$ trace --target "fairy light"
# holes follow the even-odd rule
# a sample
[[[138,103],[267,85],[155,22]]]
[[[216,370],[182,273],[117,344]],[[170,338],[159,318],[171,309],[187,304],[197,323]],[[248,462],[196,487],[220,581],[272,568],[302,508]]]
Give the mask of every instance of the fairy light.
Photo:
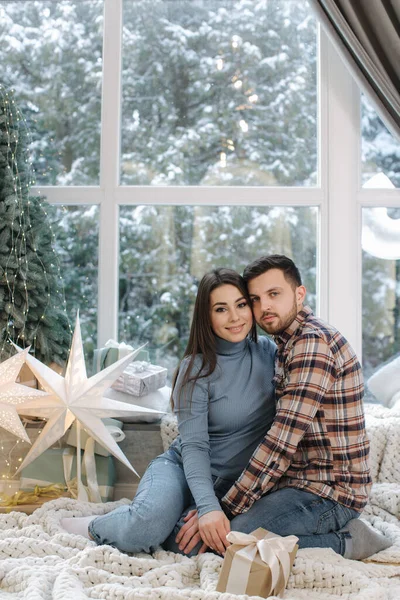
[[[9,480],[12,485],[14,476],[20,465],[30,446],[25,440],[17,439],[12,435],[4,437],[4,431],[2,435],[3,441],[0,447],[0,476],[2,480],[5,480],[5,486]],[[21,422],[26,430],[27,425],[37,422],[37,418],[35,421],[25,417],[21,417]],[[40,427],[38,434],[43,430]],[[42,418],[39,422],[44,421]]]
[[[248,99],[251,103],[253,103],[257,102],[259,97],[258,96],[257,94],[253,94],[249,96]]]
[[[239,122],[239,126],[243,133],[244,131],[244,133],[248,132],[249,128],[248,123],[243,119],[242,118]]]
[[[218,58],[216,62],[216,67],[219,71],[223,70],[224,66],[224,62],[222,58]]]
[[[31,141],[26,121],[6,89],[0,84],[0,99],[3,109],[6,148],[5,155],[12,190],[14,197],[15,212],[11,224],[10,251],[5,263],[5,281],[10,301],[8,309],[9,314],[0,349],[0,356],[10,353],[6,347],[8,338],[18,342],[20,338],[26,345],[31,344],[35,353],[37,334],[45,319],[49,309],[57,302],[62,304],[62,309],[65,315],[70,335],[72,338],[72,328],[68,316],[63,282],[59,260],[54,246],[55,238],[51,223],[47,223],[50,229],[51,249],[53,253],[52,268],[56,265],[56,273],[52,274],[60,284],[56,286],[56,298],[48,292],[51,288],[51,280],[42,260],[37,253],[30,213],[32,201],[23,197],[31,185],[35,184],[35,173],[32,163],[28,158],[28,150],[22,146],[23,140]],[[25,328],[31,308],[30,303],[29,292],[26,281],[30,266],[28,258],[30,245],[36,254],[35,261],[41,267],[46,291],[46,300],[41,317],[37,322],[35,328],[29,333],[29,340]],[[15,295],[20,284],[21,268],[25,270],[23,276],[23,306],[19,309],[15,306]],[[24,322],[21,328],[16,331],[15,320],[18,314],[18,309],[24,317]],[[37,205],[44,216],[43,220],[47,222],[48,212],[39,198]],[[8,270],[11,265],[16,263],[19,267],[10,276]],[[21,173],[19,167],[23,162],[27,169]],[[24,135],[16,135],[18,130]]]
[[[225,167],[227,166],[227,161],[226,163],[227,156],[225,152],[221,152],[220,155],[220,166],[224,168]]]
[[[239,46],[240,40],[241,38],[239,36],[235,35],[233,37],[232,35],[231,45],[232,43],[232,48],[237,49]]]
[[[239,90],[240,89],[242,88],[243,84],[242,80],[238,79],[234,82],[233,86],[234,84],[235,89]]]

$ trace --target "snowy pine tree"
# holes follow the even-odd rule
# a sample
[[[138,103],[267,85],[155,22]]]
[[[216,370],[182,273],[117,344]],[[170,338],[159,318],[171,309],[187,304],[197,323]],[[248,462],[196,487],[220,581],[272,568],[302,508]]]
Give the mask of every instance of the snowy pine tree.
[[[12,93],[0,85],[0,361],[5,359],[15,351],[9,342],[12,341],[23,347],[31,345],[37,358],[48,364],[54,361],[62,365],[67,357],[70,344],[70,326],[65,312],[62,280],[53,247],[53,234],[47,219],[46,206],[39,197],[30,197],[30,187],[33,182],[27,147],[28,137],[25,121],[16,104]]]

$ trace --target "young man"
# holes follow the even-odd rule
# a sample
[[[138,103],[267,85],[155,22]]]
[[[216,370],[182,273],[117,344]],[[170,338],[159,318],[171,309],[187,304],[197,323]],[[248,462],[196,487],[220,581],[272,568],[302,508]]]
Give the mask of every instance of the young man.
[[[354,352],[344,337],[333,327],[313,315],[311,309],[303,304],[306,293],[298,270],[291,259],[279,254],[260,258],[247,266],[244,272],[258,325],[274,338],[278,348],[275,373],[277,404],[276,416],[269,432],[253,454],[246,469],[222,499],[222,505],[229,519],[232,530],[247,531],[256,524],[281,535],[298,535],[300,547],[329,547],[347,558],[362,559],[389,546],[389,542],[357,518],[366,504],[371,483],[368,461],[369,443],[366,434],[362,400],[364,391],[361,367]]]

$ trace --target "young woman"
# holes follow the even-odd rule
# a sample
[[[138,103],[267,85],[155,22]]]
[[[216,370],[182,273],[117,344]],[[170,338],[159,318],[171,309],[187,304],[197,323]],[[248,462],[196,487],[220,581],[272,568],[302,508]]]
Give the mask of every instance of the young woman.
[[[275,415],[275,405],[273,384],[275,344],[263,336],[257,343],[255,325],[245,282],[239,274],[229,269],[221,268],[208,273],[201,279],[195,304],[189,341],[172,388],[172,403],[178,419],[179,435],[167,451],[152,461],[142,478],[136,496],[130,505],[123,506],[103,516],[63,519],[62,524],[68,531],[87,535],[99,544],[108,544],[126,552],[150,552],[160,545],[169,550],[188,552],[189,546],[179,548],[175,540],[185,515],[197,510],[199,532],[190,545],[192,555],[208,547],[222,553],[226,546],[225,534],[230,530],[229,521],[223,512],[219,501],[245,468],[250,457],[269,429]],[[202,539],[193,550],[194,541]]]

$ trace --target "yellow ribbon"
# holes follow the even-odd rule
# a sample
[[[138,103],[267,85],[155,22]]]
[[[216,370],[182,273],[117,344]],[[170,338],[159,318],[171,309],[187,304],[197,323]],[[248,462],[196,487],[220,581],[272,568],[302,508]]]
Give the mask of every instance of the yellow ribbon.
[[[28,504],[36,504],[41,498],[54,499],[62,496],[67,489],[65,485],[61,484],[52,484],[44,487],[36,486],[33,491],[27,492],[21,490],[10,496],[6,494],[0,494],[0,506],[8,508],[10,510],[17,505]]]

